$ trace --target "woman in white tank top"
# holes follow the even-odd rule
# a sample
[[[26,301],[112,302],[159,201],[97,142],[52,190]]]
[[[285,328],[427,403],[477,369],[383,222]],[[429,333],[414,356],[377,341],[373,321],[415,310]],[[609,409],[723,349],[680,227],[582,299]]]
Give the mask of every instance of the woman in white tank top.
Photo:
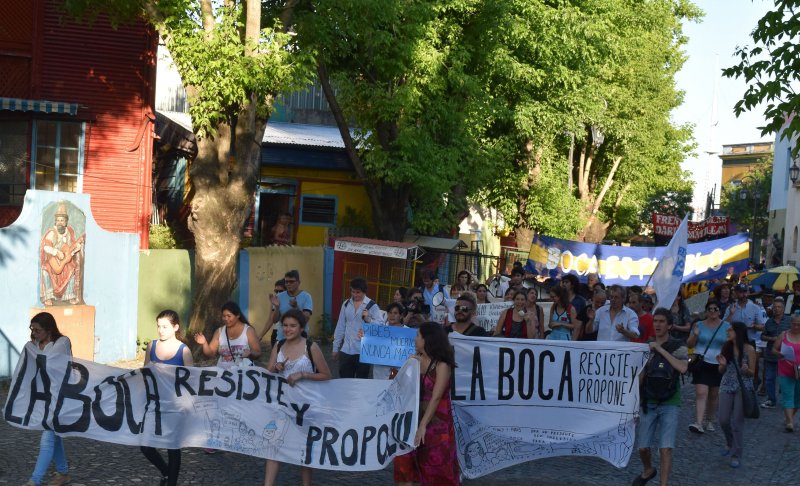
[[[237,304],[229,301],[222,306],[222,319],[224,324],[214,332],[212,339],[209,343],[201,332],[195,336],[195,341],[202,346],[204,355],[209,358],[218,356],[217,366],[225,368],[241,364],[252,365],[252,360],[259,357],[261,353],[260,345],[254,330],[250,325]]]
[[[270,372],[278,374],[285,378],[290,385],[294,386],[302,380],[325,381],[331,379],[331,372],[318,345],[307,340],[302,334],[306,321],[305,313],[297,309],[291,309],[281,316],[281,323],[285,337],[273,347],[267,368]],[[265,486],[275,486],[280,462],[267,458],[265,469]],[[302,485],[307,486],[311,484],[312,469],[305,467],[301,467]]]

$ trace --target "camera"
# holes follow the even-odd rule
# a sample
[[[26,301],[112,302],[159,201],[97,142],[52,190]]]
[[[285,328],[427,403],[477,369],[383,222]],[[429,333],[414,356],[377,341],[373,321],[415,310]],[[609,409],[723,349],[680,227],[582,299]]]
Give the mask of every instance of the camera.
[[[407,306],[406,306],[409,312],[417,314],[430,314],[430,305],[420,302],[414,299],[409,302]]]

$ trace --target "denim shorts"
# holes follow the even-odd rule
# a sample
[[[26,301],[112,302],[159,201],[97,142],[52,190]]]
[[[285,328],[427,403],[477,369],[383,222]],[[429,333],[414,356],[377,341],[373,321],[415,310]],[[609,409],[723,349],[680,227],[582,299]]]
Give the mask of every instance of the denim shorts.
[[[640,410],[639,421],[637,428],[637,439],[639,448],[644,449],[656,446],[660,449],[674,449],[675,445],[675,440],[678,427],[680,407],[678,405],[652,404],[648,404],[646,410]],[[656,444],[656,435],[658,439]]]

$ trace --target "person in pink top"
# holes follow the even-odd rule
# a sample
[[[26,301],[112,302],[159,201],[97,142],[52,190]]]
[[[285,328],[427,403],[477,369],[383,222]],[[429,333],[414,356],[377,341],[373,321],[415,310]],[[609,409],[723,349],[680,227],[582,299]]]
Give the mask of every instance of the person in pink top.
[[[778,377],[784,414],[786,432],[794,432],[794,417],[800,407],[800,369],[797,368],[800,364],[800,312],[795,312],[791,318],[791,326],[789,330],[782,332],[774,342],[773,351],[779,357],[778,368]]]

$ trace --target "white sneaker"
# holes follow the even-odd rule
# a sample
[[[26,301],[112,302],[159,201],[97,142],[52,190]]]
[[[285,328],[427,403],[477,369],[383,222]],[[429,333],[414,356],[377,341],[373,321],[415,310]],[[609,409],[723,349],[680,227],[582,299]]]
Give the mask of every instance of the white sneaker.
[[[706,422],[705,427],[705,431],[712,432],[713,432],[716,430],[715,426],[713,422]]]

